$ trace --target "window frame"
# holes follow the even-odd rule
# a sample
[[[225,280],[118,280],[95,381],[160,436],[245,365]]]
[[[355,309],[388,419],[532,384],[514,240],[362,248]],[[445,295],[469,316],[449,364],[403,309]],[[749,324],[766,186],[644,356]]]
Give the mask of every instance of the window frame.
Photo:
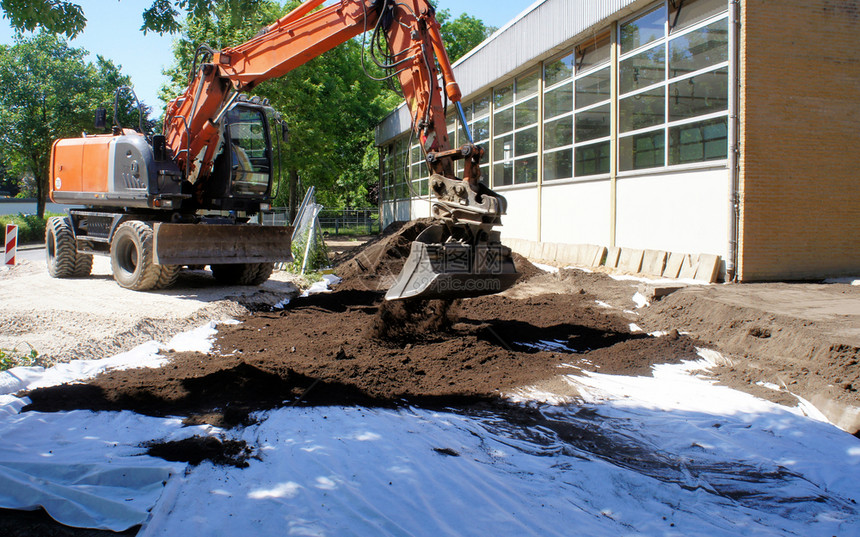
[[[566,85],[570,85],[571,97],[571,110],[548,118],[545,113],[541,115],[542,139],[541,156],[543,161],[542,174],[542,181],[552,185],[576,182],[603,180],[610,177],[611,170],[613,126],[611,119],[611,105],[613,98],[611,90],[605,99],[577,107],[576,90],[578,81],[608,69],[610,88],[611,88],[613,74],[611,54],[602,62],[590,65],[580,70],[577,54],[581,47],[589,47],[608,39],[611,48],[611,29],[606,29],[543,62],[542,73],[545,81],[547,66],[568,56],[573,55],[573,70],[569,77],[543,88],[542,98],[546,101],[546,94],[559,89]],[[577,116],[606,106],[610,106],[610,122],[608,135],[576,142]],[[576,173],[578,151],[600,144],[609,144],[609,169],[605,172],[600,172],[583,175]],[[571,135],[569,143],[546,149],[547,125],[567,118],[571,120]],[[547,157],[569,151],[571,169],[569,177],[547,178]]]
[[[617,97],[618,103],[617,145],[618,149],[616,159],[618,167],[617,177],[654,173],[661,169],[672,171],[723,166],[728,164],[729,140],[727,136],[726,158],[679,164],[670,164],[669,132],[671,128],[726,117],[729,125],[732,113],[731,106],[731,70],[732,42],[727,42],[727,59],[675,77],[671,77],[670,43],[705,27],[723,20],[727,20],[727,35],[730,35],[729,7],[726,1],[724,9],[678,31],[673,31],[669,24],[672,14],[668,0],[663,1],[644,8],[628,17],[617,21],[619,35],[622,26],[657,9],[662,5],[666,8],[666,18],[663,37],[622,53],[620,49],[620,36],[618,40],[619,52],[617,72],[613,73],[619,80]],[[728,70],[726,110],[670,121],[670,85],[701,75],[716,72],[722,69]],[[621,94],[620,83],[621,62],[655,46],[664,46],[664,77],[661,81]],[[621,132],[621,101],[662,87],[664,88],[663,122],[642,128]],[[644,168],[622,169],[621,147],[623,139],[630,138],[657,131],[662,131],[663,139],[663,165]]]

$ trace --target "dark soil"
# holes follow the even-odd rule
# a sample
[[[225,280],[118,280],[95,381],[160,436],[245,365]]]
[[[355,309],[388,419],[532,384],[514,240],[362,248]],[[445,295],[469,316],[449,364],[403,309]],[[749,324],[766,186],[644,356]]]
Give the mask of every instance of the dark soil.
[[[653,338],[630,332],[627,320],[597,306],[587,293],[545,295],[523,299],[489,296],[461,301],[452,308],[450,304],[407,304],[407,315],[382,304],[381,292],[348,289],[294,300],[284,312],[262,312],[244,319],[242,324],[222,327],[217,340],[217,351],[205,356],[194,353],[172,353],[170,364],[161,368],[108,372],[86,383],[39,389],[27,394],[33,402],[25,410],[53,411],[75,409],[109,410],[126,409],[157,416],[185,415],[188,423],[208,423],[228,427],[250,423],[250,412],[291,404],[314,405],[379,405],[418,404],[430,406],[459,405],[494,400],[507,391],[557,376],[561,364],[610,373],[647,374],[653,361],[670,362],[695,358],[695,350],[687,337]],[[397,323],[426,311],[434,313],[412,326]],[[562,346],[541,350],[542,341],[562,342]]]
[[[213,437],[205,437],[196,436],[182,440],[159,443],[152,443],[147,445],[147,454],[155,457],[159,457],[169,461],[180,462],[186,462],[194,466],[198,465],[204,461],[209,461],[217,465],[244,468],[249,466],[247,459],[253,456],[252,450],[245,441],[223,440]]]
[[[384,290],[388,288],[400,272],[411,250],[411,244],[417,236],[431,224],[432,220],[428,218],[405,222],[395,222],[388,226],[380,236],[368,242],[361,248],[342,258],[337,268],[337,274],[343,279],[342,287],[347,288],[371,290]]]
[[[628,318],[597,305],[595,298],[573,282],[555,284],[566,292],[535,294],[531,283],[548,277],[525,259],[516,259],[524,280],[511,289],[511,295],[494,295],[455,301],[417,301],[385,302],[379,284],[383,275],[396,275],[409,251],[409,243],[429,224],[427,219],[394,226],[338,268],[343,280],[335,292],[294,299],[284,311],[262,311],[220,329],[215,351],[206,356],[195,353],[171,353],[169,365],[156,369],[138,369],[108,372],[86,383],[44,388],[27,393],[32,402],[25,410],[53,411],[77,409],[106,410],[126,409],[154,416],[185,415],[187,423],[209,423],[226,428],[250,424],[253,412],[288,405],[393,405],[457,406],[497,401],[505,392],[553,378],[560,373],[560,366],[620,374],[649,374],[651,364],[696,358],[692,341],[682,336],[655,338],[630,331]],[[167,446],[179,460],[192,460],[185,451],[201,451],[200,459],[219,460],[228,446],[198,446],[190,450],[182,443]],[[517,299],[517,288],[527,290]],[[211,457],[204,448],[215,448]]]

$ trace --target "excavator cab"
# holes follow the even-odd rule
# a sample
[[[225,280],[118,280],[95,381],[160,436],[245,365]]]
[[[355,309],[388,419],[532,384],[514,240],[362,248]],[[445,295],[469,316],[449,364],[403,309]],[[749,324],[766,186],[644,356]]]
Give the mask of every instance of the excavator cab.
[[[213,172],[203,186],[204,208],[208,209],[257,211],[260,201],[268,198],[275,173],[273,151],[271,122],[276,121],[271,112],[271,108],[259,102],[241,100],[232,104],[226,113],[223,122],[222,145],[220,154],[216,157],[213,167]]]

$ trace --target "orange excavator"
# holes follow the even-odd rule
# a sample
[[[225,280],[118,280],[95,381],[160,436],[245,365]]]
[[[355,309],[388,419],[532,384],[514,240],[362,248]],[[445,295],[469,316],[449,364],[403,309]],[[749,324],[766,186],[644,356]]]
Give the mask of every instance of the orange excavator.
[[[172,285],[183,266],[209,266],[217,280],[229,284],[259,285],[269,278],[275,262],[289,261],[291,228],[255,225],[250,219],[270,203],[276,161],[272,141],[287,134],[277,112],[264,100],[243,94],[263,82],[282,75],[352,38],[369,31],[388,44],[384,64],[399,81],[431,174],[429,181],[434,222],[413,243],[402,272],[386,295],[387,299],[469,297],[498,292],[510,286],[517,277],[510,250],[501,244],[497,227],[507,202],[481,182],[482,148],[470,142],[452,149],[447,135],[446,112],[448,100],[456,107],[464,132],[470,132],[460,103],[461,95],[442,41],[433,7],[425,0],[341,0],[324,7],[325,0],[308,0],[242,45],[217,51],[202,46],[196,53],[189,88],[167,105],[162,136],[119,126],[115,107],[112,133],[56,140],[51,151],[51,200],[85,206],[50,220],[45,234],[48,270],[53,277],[76,277],[90,275],[93,254],[109,255],[115,281],[132,290],[160,289]],[[456,160],[464,160],[462,179],[455,175]]]

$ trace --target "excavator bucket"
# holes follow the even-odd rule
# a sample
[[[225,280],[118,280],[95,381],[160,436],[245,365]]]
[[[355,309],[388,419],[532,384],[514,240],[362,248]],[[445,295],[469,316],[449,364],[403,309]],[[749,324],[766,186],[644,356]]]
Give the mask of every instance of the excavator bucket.
[[[491,235],[491,239],[473,244],[444,238],[448,234],[445,225],[434,225],[423,231],[411,245],[411,251],[398,278],[386,294],[386,300],[414,299],[450,299],[474,297],[501,292],[513,285],[520,274],[516,272],[510,249],[499,242],[497,233]]]

